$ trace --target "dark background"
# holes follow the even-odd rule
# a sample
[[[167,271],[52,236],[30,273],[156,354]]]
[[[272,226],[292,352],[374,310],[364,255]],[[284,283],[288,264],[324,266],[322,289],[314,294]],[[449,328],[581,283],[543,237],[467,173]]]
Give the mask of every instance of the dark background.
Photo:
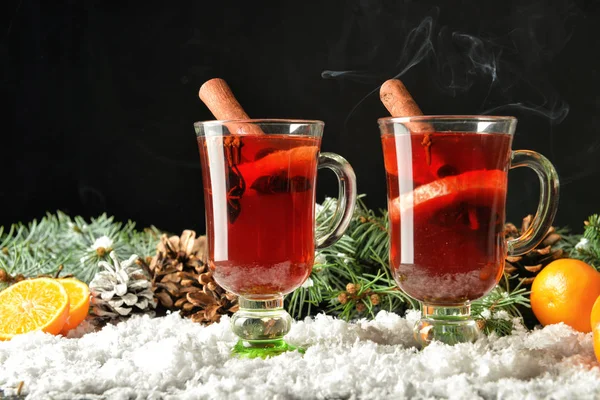
[[[600,210],[600,95],[600,8],[598,2],[534,1],[336,1],[302,2],[268,1],[224,2],[43,1],[24,0],[3,2],[0,52],[4,126],[0,152],[2,162],[0,226],[41,217],[47,211],[63,210],[72,215],[95,216],[103,212],[174,232],[189,227],[204,232],[204,215],[199,157],[192,122],[213,118],[196,94],[203,81],[218,76],[226,79],[251,117],[323,119],[327,124],[322,149],[340,153],[355,166],[360,193],[366,193],[369,207],[385,207],[385,178],[376,119],[387,114],[376,93],[383,80],[400,75],[425,114],[484,114],[515,115],[520,119],[513,149],[533,149],[546,155],[558,168],[562,185],[560,205],[556,223],[580,231],[585,217]],[[537,206],[538,184],[533,172],[521,169],[510,173],[508,219],[518,221]],[[332,175],[321,172],[319,197],[338,193]]]

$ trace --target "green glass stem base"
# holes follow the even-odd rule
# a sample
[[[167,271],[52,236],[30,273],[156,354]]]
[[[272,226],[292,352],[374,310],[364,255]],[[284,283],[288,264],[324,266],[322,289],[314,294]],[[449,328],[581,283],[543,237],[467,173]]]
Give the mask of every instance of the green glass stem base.
[[[232,349],[232,353],[237,356],[250,358],[275,356],[287,351],[297,350],[303,352],[303,350],[288,344],[282,338],[291,330],[292,318],[283,308],[283,297],[266,300],[250,300],[239,296],[238,302],[240,309],[232,316],[231,323],[233,332],[241,339]]]
[[[248,341],[242,340],[238,341],[232,349],[232,354],[240,358],[266,358],[279,355],[285,352],[292,351],[297,351],[303,354],[305,353],[305,349],[289,344],[283,340]]]
[[[478,339],[480,334],[476,323],[471,317],[469,304],[448,307],[423,304],[421,305],[422,317],[416,324],[414,328],[414,337],[422,348],[434,341],[440,342],[451,345],[459,343],[472,342]]]

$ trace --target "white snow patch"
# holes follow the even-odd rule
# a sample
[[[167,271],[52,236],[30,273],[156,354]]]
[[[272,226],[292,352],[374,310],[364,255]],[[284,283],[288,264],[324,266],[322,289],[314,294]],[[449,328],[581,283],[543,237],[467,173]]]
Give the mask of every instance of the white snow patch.
[[[303,288],[307,288],[315,286],[313,280],[309,277],[301,286]]]
[[[589,246],[589,240],[586,238],[581,238],[579,242],[575,245],[575,249],[580,250],[587,250]]]
[[[289,342],[307,348],[304,355],[293,352],[265,360],[231,358],[230,349],[236,340],[230,329],[230,318],[223,318],[220,323],[205,327],[172,314],[160,318],[134,317],[116,325],[110,325],[95,333],[88,322],[69,333],[69,339],[40,333],[30,333],[0,344],[0,395],[14,395],[19,382],[24,381],[23,392],[29,399],[198,399],[242,398],[246,399],[287,398],[311,399],[356,398],[378,399],[407,398],[472,398],[543,399],[600,398],[600,367],[593,354],[591,334],[578,333],[562,323],[529,332],[522,328],[509,337],[485,336],[475,343],[451,346],[435,343],[423,350],[416,350],[411,328],[419,316],[418,312],[409,312],[405,318],[392,313],[380,312],[373,321],[361,320],[350,323],[324,315],[295,322],[287,338]]]
[[[113,240],[107,236],[102,236],[98,238],[97,238],[91,246],[90,248],[93,250],[96,250],[100,248],[104,248],[106,249],[111,248],[113,244]]]

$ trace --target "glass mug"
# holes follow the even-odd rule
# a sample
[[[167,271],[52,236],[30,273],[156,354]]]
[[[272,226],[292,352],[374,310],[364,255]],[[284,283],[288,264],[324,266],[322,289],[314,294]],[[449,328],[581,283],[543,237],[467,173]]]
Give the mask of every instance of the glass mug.
[[[480,298],[489,292],[502,277],[506,255],[514,256],[524,254],[539,244],[553,221],[557,209],[559,184],[556,170],[546,158],[536,152],[525,150],[510,151],[517,120],[513,117],[473,116],[418,116],[420,117],[381,118],[379,122],[387,181],[387,191],[390,231],[390,265],[393,277],[404,292],[421,303],[422,319],[415,324],[415,337],[422,347],[435,340],[450,344],[475,340],[478,336],[478,329],[470,314],[470,301]],[[504,237],[505,210],[508,169],[524,166],[532,168],[540,178],[540,200],[536,215],[529,229],[519,238],[506,241]]]
[[[284,296],[301,286],[310,275],[314,260],[315,248],[323,248],[335,243],[343,234],[352,218],[356,197],[355,175],[349,163],[337,154],[319,152],[324,124],[320,120],[258,120],[212,121],[194,123],[202,167],[209,257],[208,262],[216,282],[227,290],[239,296],[239,310],[232,317],[232,330],[241,338],[232,351],[246,357],[274,355],[294,348],[282,339],[290,331],[292,318],[283,308]],[[315,238],[315,192],[317,169],[328,168],[336,173],[339,184],[339,200],[329,230]]]

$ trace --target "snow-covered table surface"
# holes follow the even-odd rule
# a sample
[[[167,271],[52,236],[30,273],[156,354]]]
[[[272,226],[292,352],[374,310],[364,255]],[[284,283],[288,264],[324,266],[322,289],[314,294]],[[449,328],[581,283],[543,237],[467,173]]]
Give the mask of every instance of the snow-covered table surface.
[[[410,329],[418,315],[413,312],[404,317],[381,311],[375,320],[349,323],[324,315],[296,323],[287,338],[290,343],[306,346],[306,355],[293,352],[269,359],[238,359],[230,357],[230,348],[236,340],[229,327],[229,319],[225,318],[218,324],[204,327],[172,314],[162,318],[135,317],[114,326],[110,325],[98,332],[84,334],[85,327],[69,333],[76,338],[64,338],[38,333],[28,334],[0,344],[0,397],[14,395],[20,382],[24,382],[21,394],[33,399],[196,399],[200,398],[287,399],[348,399],[450,398],[463,399],[492,398],[515,399],[533,398],[572,399],[600,398],[600,370],[593,353],[591,335],[578,333],[563,325],[555,325],[529,332],[521,330],[508,337],[484,337],[475,343],[452,346],[434,344],[421,351],[415,349]]]

